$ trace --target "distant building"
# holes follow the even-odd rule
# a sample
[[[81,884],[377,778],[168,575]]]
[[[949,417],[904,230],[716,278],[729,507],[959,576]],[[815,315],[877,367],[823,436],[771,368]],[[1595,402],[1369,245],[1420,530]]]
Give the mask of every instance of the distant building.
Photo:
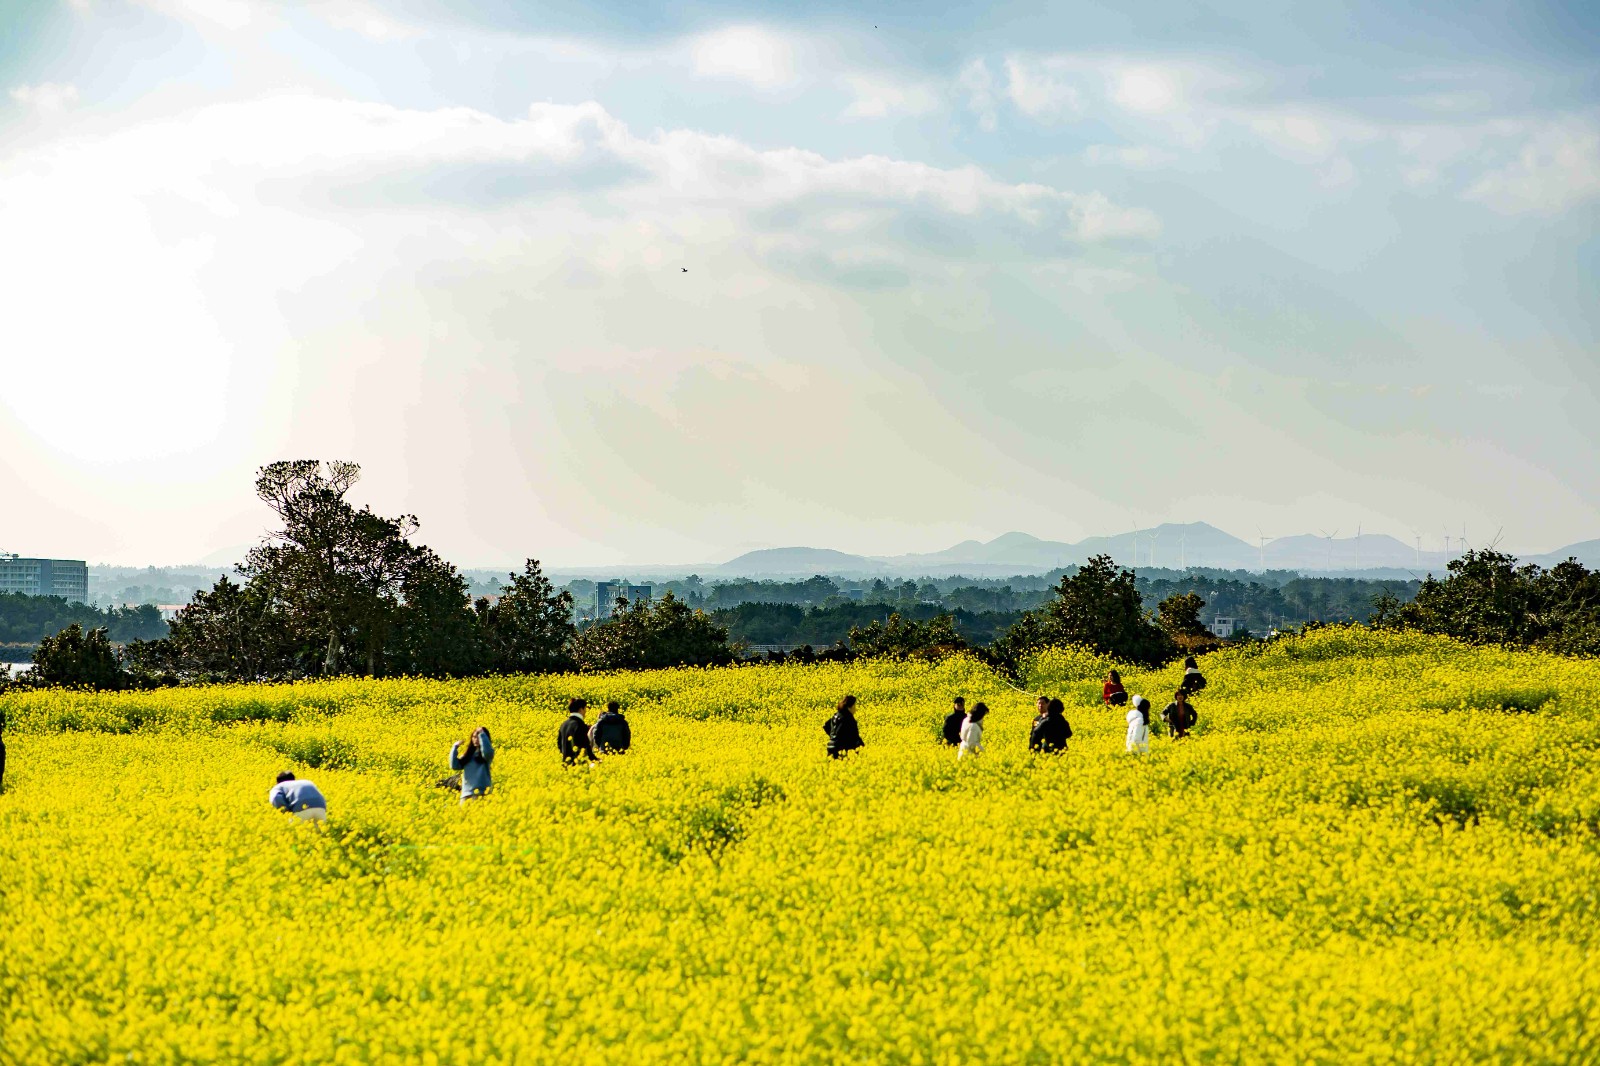
[[[637,585],[618,581],[614,582],[598,582],[596,586],[596,596],[595,619],[602,620],[611,617],[617,600],[624,599],[633,604],[652,602],[653,587],[647,584]]]
[[[1233,635],[1237,627],[1237,620],[1230,617],[1216,616],[1209,628],[1213,635],[1220,638],[1227,638]]]
[[[32,558],[26,558],[13,554],[0,553],[0,592],[11,592],[34,596],[59,596],[75,602],[87,602],[87,561]]]
[[[856,601],[860,601],[864,599],[865,591],[863,588],[851,588],[846,590],[846,596],[849,600]]]

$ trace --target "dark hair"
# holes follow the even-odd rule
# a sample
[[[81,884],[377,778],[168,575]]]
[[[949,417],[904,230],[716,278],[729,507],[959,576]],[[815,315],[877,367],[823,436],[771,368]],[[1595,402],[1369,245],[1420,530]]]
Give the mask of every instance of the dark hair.
[[[1109,672],[1109,680],[1112,682],[1120,685],[1122,683],[1119,672],[1115,669],[1111,669]]]
[[[293,772],[285,770],[278,773],[276,779],[279,784],[287,781],[296,780],[295,775]]]
[[[964,696],[958,695],[953,697],[953,704],[963,706],[965,705],[965,700]]]
[[[982,702],[977,702],[969,713],[968,717],[975,722],[980,722],[985,717],[989,710],[986,704]]]
[[[587,707],[586,701],[580,697],[571,698],[566,706],[569,713],[579,713]]]
[[[620,702],[614,699],[607,702],[607,712],[618,712],[620,709]]]
[[[853,695],[846,694],[839,702],[836,709],[841,712],[852,711],[858,699]]]
[[[1180,687],[1175,691],[1174,698],[1175,702],[1181,702],[1186,701],[1188,694],[1188,690],[1184,687]]]
[[[1184,664],[1185,668],[1197,668],[1197,663],[1194,656],[1190,655],[1185,657]]]
[[[1047,708],[1047,713],[1060,715],[1064,713],[1064,703],[1058,698],[1053,697],[1049,701]]]

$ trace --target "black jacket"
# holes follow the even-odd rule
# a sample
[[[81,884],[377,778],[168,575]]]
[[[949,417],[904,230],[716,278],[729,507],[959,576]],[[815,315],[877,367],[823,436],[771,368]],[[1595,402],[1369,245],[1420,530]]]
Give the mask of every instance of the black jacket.
[[[963,710],[953,710],[944,720],[942,728],[942,735],[945,742],[951,746],[958,746],[960,742],[960,730],[967,713]]]
[[[587,725],[581,717],[575,714],[569,714],[558,729],[557,744],[563,760],[569,764],[574,763],[585,757],[593,762],[596,758],[590,739]]]
[[[1197,713],[1193,704],[1185,702],[1184,708],[1187,712],[1182,721],[1179,720],[1179,706],[1175,700],[1167,705],[1162,714],[1162,718],[1174,732],[1183,732],[1193,727],[1197,721]]]
[[[1048,714],[1035,719],[1030,731],[1029,744],[1030,750],[1047,753],[1065,750],[1067,740],[1073,735],[1065,716]]]
[[[850,751],[861,748],[863,744],[856,719],[852,713],[845,711],[835,713],[824,726],[829,738],[827,749],[829,756],[837,758]]]
[[[628,721],[620,712],[605,711],[599,716],[589,734],[593,747],[602,753],[610,751],[619,752],[626,752],[631,744],[631,731]]]

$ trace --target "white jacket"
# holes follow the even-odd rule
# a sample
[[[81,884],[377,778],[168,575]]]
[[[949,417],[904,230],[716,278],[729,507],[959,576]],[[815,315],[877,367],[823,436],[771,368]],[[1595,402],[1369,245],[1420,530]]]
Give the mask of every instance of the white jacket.
[[[1137,707],[1130,706],[1126,716],[1127,725],[1126,750],[1131,753],[1138,752],[1144,752],[1148,750],[1149,731],[1143,715]]]
[[[963,722],[959,730],[960,744],[958,751],[958,759],[970,754],[980,754],[983,750],[982,738],[983,727],[981,722],[976,722],[969,716]]]

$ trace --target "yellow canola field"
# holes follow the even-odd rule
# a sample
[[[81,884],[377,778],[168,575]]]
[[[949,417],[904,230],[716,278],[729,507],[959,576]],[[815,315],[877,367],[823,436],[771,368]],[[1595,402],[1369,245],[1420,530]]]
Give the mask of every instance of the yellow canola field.
[[[1337,629],[1208,657],[1196,737],[1154,736],[1148,757],[1125,755],[1123,713],[1098,707],[1102,662],[1080,651],[1047,652],[1027,664],[1025,688],[1063,695],[1076,736],[1064,757],[1034,757],[1025,750],[1032,700],[977,663],[776,666],[454,682],[353,680],[105,695],[41,692],[4,697],[11,760],[0,812],[0,1063],[265,1063],[1140,1062],[1594,1062],[1600,1050],[1600,663],[1463,647],[1445,641]],[[625,701],[636,750],[589,768],[562,768],[553,745],[562,705],[571,694]],[[495,796],[465,808],[439,787],[450,742],[482,722],[498,743]],[[935,736],[951,694],[989,702],[988,753],[959,763]],[[265,803],[276,770],[312,778],[330,798],[326,827],[292,822]],[[821,724],[842,692],[858,694],[865,750],[838,762],[826,759]],[[1160,711],[1179,676],[1123,673]]]

